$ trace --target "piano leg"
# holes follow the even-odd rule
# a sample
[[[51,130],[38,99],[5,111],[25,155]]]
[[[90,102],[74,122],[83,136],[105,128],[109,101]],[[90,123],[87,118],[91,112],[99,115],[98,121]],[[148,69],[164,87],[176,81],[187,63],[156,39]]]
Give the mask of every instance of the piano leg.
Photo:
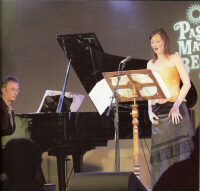
[[[65,178],[66,164],[67,164],[65,158],[66,160],[66,156],[64,155],[60,155],[58,156],[57,157],[57,163],[58,177],[59,187],[59,191],[66,191],[66,185]]]
[[[84,171],[83,170],[83,154],[76,153],[72,155],[73,159],[74,171],[75,173],[80,172]]]

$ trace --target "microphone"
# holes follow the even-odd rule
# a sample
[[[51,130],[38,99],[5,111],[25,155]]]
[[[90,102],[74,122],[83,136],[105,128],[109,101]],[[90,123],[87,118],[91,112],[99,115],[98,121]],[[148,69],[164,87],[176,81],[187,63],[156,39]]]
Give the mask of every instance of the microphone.
[[[124,64],[132,59],[131,58],[130,56],[127,56],[126,59],[122,60],[120,63],[120,64]]]

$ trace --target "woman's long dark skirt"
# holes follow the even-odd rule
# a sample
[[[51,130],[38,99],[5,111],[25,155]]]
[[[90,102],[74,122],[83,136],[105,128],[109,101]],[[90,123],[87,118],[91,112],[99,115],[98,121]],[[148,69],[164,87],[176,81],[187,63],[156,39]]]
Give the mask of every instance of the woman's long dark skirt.
[[[193,134],[194,134],[187,107],[185,102],[182,103],[179,108],[180,113],[184,119],[180,119],[180,123],[176,124],[172,124],[172,116],[169,117],[169,112],[172,107],[174,103],[170,102],[166,102],[165,104],[157,104],[153,106],[153,111],[157,117],[159,117],[159,125],[152,125],[152,136],[151,153],[151,157],[150,161],[151,165],[151,187],[153,187],[159,178],[167,168],[176,162],[183,160],[189,157],[190,153],[193,148],[192,138]]]

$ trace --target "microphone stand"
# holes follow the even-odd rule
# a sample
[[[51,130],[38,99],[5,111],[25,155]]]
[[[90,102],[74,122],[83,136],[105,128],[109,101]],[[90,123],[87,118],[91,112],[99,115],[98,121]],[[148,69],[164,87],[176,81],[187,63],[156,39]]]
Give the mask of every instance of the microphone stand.
[[[115,86],[113,94],[109,108],[107,112],[106,116],[110,116],[109,115],[111,108],[115,106],[114,112],[115,112],[114,122],[115,132],[115,163],[114,168],[115,166],[115,172],[120,172],[120,153],[119,148],[120,150],[119,145],[119,116],[118,111],[119,103],[117,89],[118,89],[119,81],[120,81],[122,72],[125,66],[125,63],[122,63],[122,66],[120,74],[118,76],[118,80],[116,86]],[[117,103],[113,104],[114,97],[116,102]]]

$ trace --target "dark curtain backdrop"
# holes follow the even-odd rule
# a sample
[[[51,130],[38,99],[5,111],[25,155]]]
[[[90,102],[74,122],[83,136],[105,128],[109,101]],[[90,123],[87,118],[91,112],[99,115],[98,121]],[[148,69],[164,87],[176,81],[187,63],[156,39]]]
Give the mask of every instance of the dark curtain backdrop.
[[[56,39],[56,34],[69,34],[94,32],[99,40],[105,52],[111,54],[125,57],[130,56],[134,58],[149,60],[151,59],[150,44],[148,36],[153,29],[161,27],[165,29],[171,38],[174,52],[179,52],[179,48],[178,41],[180,37],[180,30],[174,30],[175,23],[182,21],[188,22],[194,34],[185,33],[185,38],[192,41],[192,46],[199,31],[198,27],[199,23],[192,23],[198,17],[199,9],[199,2],[189,1],[89,1],[39,1],[35,0],[23,1],[14,0],[12,1],[1,1],[1,47],[1,78],[5,77],[8,75],[13,75],[20,79],[20,92],[16,101],[13,106],[16,113],[27,113],[36,112],[46,90],[55,90],[62,91],[68,61]],[[85,100],[78,111],[96,111],[89,97],[86,93],[72,67],[68,81],[66,91],[79,93],[86,95]],[[194,68],[190,67],[190,77],[199,92],[199,58],[196,56],[196,63]],[[199,121],[199,101],[194,108],[196,115],[196,125]],[[191,62],[190,56],[199,54],[197,42],[196,48],[190,55],[183,55]]]

